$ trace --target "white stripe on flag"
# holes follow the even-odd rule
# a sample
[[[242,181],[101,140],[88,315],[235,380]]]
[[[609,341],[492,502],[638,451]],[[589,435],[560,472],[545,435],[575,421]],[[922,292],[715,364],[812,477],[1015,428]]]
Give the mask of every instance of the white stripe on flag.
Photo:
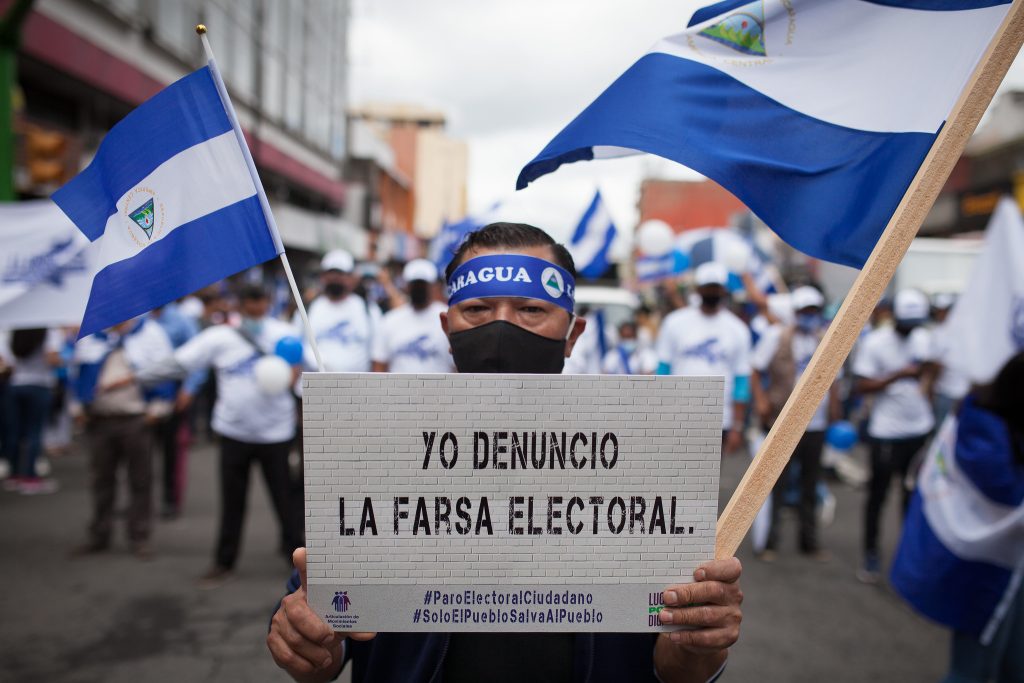
[[[612,224],[611,217],[603,201],[599,201],[596,209],[587,225],[580,241],[569,246],[578,271],[591,264],[604,245],[608,231]]]
[[[98,239],[100,251],[100,268],[135,256],[180,226],[255,195],[256,190],[238,145],[234,131],[229,131],[183,151],[167,160],[117,201],[117,212],[108,219],[104,234]],[[145,233],[128,214],[154,197],[154,224],[151,237],[147,237]],[[140,145],[140,153],[144,153],[144,146]]]
[[[931,447],[918,479],[922,498],[924,514],[934,534],[951,553],[965,560],[984,562],[1012,570],[1016,569],[1024,557],[1024,506],[1013,507],[997,503],[982,494],[958,466],[955,453],[958,421],[954,416],[949,416],[942,426]]]
[[[1006,15],[1009,5],[958,11],[912,10],[857,0],[834,3],[806,0],[763,0],[765,56],[748,56],[698,33],[724,19],[722,15],[657,43],[651,51],[669,54],[709,65],[788,107],[815,118],[846,127],[877,132],[921,132],[935,134],[948,114],[981,55]]]

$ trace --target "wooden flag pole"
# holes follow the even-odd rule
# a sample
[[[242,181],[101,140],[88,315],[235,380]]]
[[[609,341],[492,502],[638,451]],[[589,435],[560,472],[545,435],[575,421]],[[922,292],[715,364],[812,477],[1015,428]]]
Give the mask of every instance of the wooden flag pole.
[[[1004,20],[956,103],[950,115],[819,346],[724,511],[717,525],[716,559],[733,556],[783,470],[815,411],[833,382],[944,184],[1024,41],[1024,0],[1014,0]]]
[[[233,128],[240,148],[253,181],[260,204],[267,223],[301,319],[306,338],[315,358],[318,372],[324,372],[325,368],[317,344],[316,337],[309,321],[306,309],[289,263],[281,237],[267,197],[226,87],[221,76],[207,35],[208,29],[204,24],[197,24],[195,30],[201,41],[214,82]]]

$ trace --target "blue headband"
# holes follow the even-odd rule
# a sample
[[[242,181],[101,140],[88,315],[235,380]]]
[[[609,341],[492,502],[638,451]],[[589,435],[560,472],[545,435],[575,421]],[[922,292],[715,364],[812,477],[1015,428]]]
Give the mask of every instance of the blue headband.
[[[568,271],[546,260],[520,254],[507,254],[503,253],[476,257],[460,265],[448,280],[449,306],[470,299],[500,297],[523,297],[554,303],[573,315],[575,281]]]

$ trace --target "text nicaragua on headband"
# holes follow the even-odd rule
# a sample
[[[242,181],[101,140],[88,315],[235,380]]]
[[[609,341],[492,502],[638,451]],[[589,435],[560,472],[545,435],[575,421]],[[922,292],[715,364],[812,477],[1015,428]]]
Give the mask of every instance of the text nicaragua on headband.
[[[569,272],[557,265],[543,259],[519,254],[503,253],[476,257],[465,262],[455,269],[448,281],[449,306],[468,300],[480,298],[511,297],[529,298],[552,303],[564,309],[572,315],[574,311],[575,280]]]

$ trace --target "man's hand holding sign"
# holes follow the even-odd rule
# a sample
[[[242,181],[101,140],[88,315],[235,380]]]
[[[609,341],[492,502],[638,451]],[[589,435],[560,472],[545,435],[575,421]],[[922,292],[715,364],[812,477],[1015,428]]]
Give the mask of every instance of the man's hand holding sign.
[[[631,431],[616,426],[622,406],[609,407],[598,428],[567,399],[565,421],[579,426],[560,433],[470,429],[468,425],[440,425],[436,433],[424,430],[415,468],[421,476],[451,476],[451,495],[416,496],[414,490],[331,489],[332,501],[308,501],[309,543],[323,556],[318,505],[331,506],[327,549],[341,562],[333,545],[336,536],[357,556],[374,559],[376,539],[393,539],[391,559],[400,563],[404,543],[416,543],[416,553],[435,552],[436,561],[417,564],[451,578],[426,579],[436,586],[459,588],[471,583],[478,592],[413,590],[416,608],[412,615],[373,612],[373,605],[407,588],[411,578],[384,587],[389,594],[370,593],[372,578],[308,584],[304,549],[295,553],[299,579],[275,616],[267,642],[277,662],[298,680],[328,680],[338,673],[344,655],[372,680],[429,680],[433,672],[444,672],[444,680],[549,678],[577,668],[582,649],[594,680],[655,680],[704,682],[716,676],[738,635],[740,619],[739,561],[732,559],[700,563],[693,553],[640,555],[651,551],[698,548],[705,559],[712,554],[717,495],[718,398],[697,398],[693,427],[707,426],[704,449],[714,455],[713,479],[703,484],[698,507],[680,490],[674,469],[681,458],[706,469],[707,454],[676,454],[670,438],[639,446]],[[450,308],[439,320],[450,340],[455,363],[461,373],[547,373],[546,392],[557,393],[574,380],[556,376],[586,324],[572,314],[573,270],[572,258],[543,232],[529,226],[496,224],[471,235],[449,268]],[[497,582],[466,580],[457,572],[493,548],[490,535],[511,540],[493,567],[532,559],[531,576],[499,568],[491,571]],[[349,643],[324,622],[325,612],[334,625],[406,619],[406,630],[431,631],[450,629],[459,633],[383,633],[367,644],[368,633],[351,634]],[[492,427],[535,400],[527,376],[521,376],[519,397],[479,397],[499,404]],[[500,498],[489,487],[514,476],[536,477],[537,487]],[[645,587],[643,565],[676,580]],[[602,550],[622,551],[621,566],[599,566]],[[405,474],[404,463],[394,461],[390,479],[396,487]],[[646,450],[665,450],[663,465],[642,459]],[[553,608],[545,600],[577,599],[585,605]],[[523,647],[545,652],[545,657],[510,656]],[[465,555],[444,555],[444,543],[459,543]],[[549,558],[568,557],[575,551],[584,553],[580,560],[545,563]],[[320,395],[311,383],[306,393],[311,410]],[[621,480],[622,496],[600,488]],[[675,407],[652,405],[643,408],[653,415]],[[445,407],[411,406],[417,415]],[[306,467],[318,467],[319,456],[309,452]],[[494,378],[492,385],[504,391],[508,378]],[[357,587],[339,597],[338,585]],[[442,626],[423,625],[432,614]],[[721,395],[717,382],[705,394]],[[448,599],[464,605],[446,611]],[[397,412],[395,425],[412,416]],[[581,389],[597,391],[597,379]],[[547,634],[493,633],[513,630]],[[460,390],[472,393],[472,379]],[[398,651],[411,656],[393,662]],[[484,630],[494,635],[463,635]],[[370,561],[353,566],[374,567]]]

